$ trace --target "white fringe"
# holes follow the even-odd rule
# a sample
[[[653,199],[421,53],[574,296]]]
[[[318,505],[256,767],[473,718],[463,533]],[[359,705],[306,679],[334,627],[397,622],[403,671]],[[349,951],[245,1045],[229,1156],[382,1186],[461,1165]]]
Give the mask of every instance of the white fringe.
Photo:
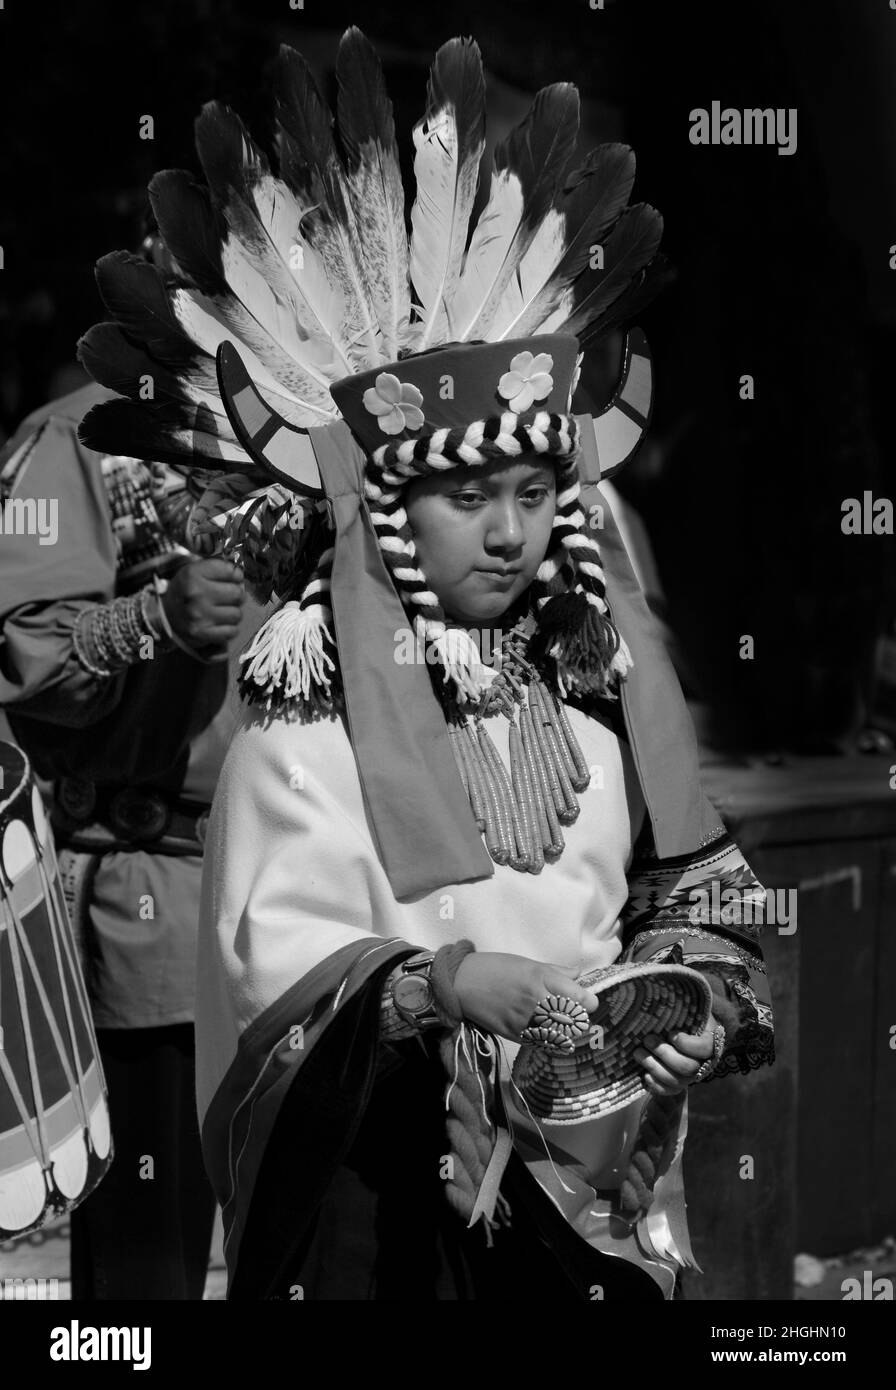
[[[300,694],[307,700],[313,683],[326,692],[330,690],[330,681],[325,667],[334,670],[334,662],[324,649],[324,640],[333,640],[326,623],[329,610],[319,605],[312,605],[303,610],[298,601],[292,600],[275,613],[258,631],[249,647],[240,657],[240,662],[249,662],[244,675],[267,694],[278,688],[288,700]]]
[[[465,628],[446,628],[433,638],[427,633],[433,643],[433,648],[445,673],[445,681],[453,681],[458,694],[458,702],[463,705],[469,701],[478,702],[490,684],[493,673],[482,663],[475,643]]]
[[[611,663],[611,668],[621,676],[627,675],[628,671],[632,669],[634,665],[630,650],[625,640],[620,633],[620,645]]]

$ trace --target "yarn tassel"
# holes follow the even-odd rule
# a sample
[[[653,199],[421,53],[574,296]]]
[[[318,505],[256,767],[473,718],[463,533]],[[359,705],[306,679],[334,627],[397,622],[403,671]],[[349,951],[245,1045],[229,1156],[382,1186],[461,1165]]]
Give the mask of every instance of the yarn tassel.
[[[540,609],[538,630],[530,645],[530,657],[549,656],[556,662],[557,683],[562,699],[570,692],[595,693],[608,698],[617,698],[610,686],[626,675],[633,665],[630,651],[613,624],[608,612],[600,610],[593,598],[578,590],[550,598]]]
[[[613,662],[618,652],[618,635],[608,619],[586,600],[586,607],[581,627],[559,636],[549,651],[557,663],[557,685],[563,699],[571,691],[582,693],[591,692],[612,698]]]
[[[445,628],[432,641],[432,648],[445,673],[445,682],[452,681],[456,687],[458,704],[477,703],[487,691],[493,673],[482,663],[475,643],[466,628]]]
[[[277,704],[299,699],[312,703],[315,690],[322,695],[329,694],[331,683],[327,670],[335,670],[335,664],[323,644],[335,644],[324,617],[328,610],[317,604],[303,609],[297,600],[288,602],[265,622],[239,660],[246,664],[240,679],[241,687],[245,688],[253,685]]]
[[[619,648],[615,655],[611,664],[611,669],[617,672],[621,677],[625,677],[634,664],[630,650],[624,638],[619,634]]]

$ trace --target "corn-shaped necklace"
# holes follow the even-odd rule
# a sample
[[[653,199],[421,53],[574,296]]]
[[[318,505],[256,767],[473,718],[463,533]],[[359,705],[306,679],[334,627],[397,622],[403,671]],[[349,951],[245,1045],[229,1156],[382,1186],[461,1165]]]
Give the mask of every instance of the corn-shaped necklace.
[[[546,863],[556,862],[565,846],[561,826],[573,824],[580,812],[578,797],[590,784],[590,771],[563,706],[522,653],[532,629],[528,620],[521,621],[502,643],[500,670],[470,720],[456,709],[448,721],[449,740],[479,829],[493,860],[521,872],[540,873]],[[485,725],[484,715],[495,707],[509,719],[510,772],[509,776]]]

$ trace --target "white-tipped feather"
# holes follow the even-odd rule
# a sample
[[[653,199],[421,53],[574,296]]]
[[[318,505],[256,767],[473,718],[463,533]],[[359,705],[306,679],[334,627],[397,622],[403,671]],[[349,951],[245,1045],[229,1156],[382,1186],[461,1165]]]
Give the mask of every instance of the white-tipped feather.
[[[172,293],[171,302],[177,321],[191,340],[213,359],[221,341],[236,341],[247,369],[255,382],[270,395],[271,402],[289,423],[300,426],[328,423],[335,419],[335,407],[331,404],[328,412],[291,391],[272,370],[270,348],[272,340],[260,330],[258,324],[237,300],[215,301],[189,290],[179,289]],[[284,374],[296,366],[282,353],[281,367]],[[255,349],[256,344],[266,355],[264,360]]]
[[[634,172],[632,152],[622,145],[601,145],[572,176],[565,177],[578,134],[578,97],[567,83],[541,90],[524,120],[496,148],[488,203],[469,237],[485,137],[483,64],[475,42],[455,38],[438,51],[431,70],[425,115],[414,130],[416,190],[409,249],[392,109],[376,54],[357,29],[343,37],[337,62],[339,147],[333,137],[333,120],[301,55],[283,48],[276,78],[278,173],[232,111],[213,102],[197,121],[197,146],[209,187],[182,170],[156,175],[149,193],[179,278],[168,280],[134,256],[105,257],[97,276],[112,321],[84,339],[85,360],[95,376],[128,398],[99,405],[91,415],[93,447],[173,460],[184,471],[231,463],[251,476],[252,462],[237,443],[219,395],[213,355],[225,339],[235,343],[251,378],[287,423],[304,429],[339,418],[329,389],[333,381],[451,341],[506,340],[559,331],[587,337],[605,331],[650,300],[662,277],[657,250],[662,223],[652,208],[626,209]],[[157,400],[145,404],[135,398],[132,383],[147,371],[157,374]],[[466,655],[446,636],[444,658],[461,669]],[[589,264],[592,245],[601,241],[605,269]]]
[[[529,248],[519,263],[516,273],[512,275],[495,314],[488,339],[493,341],[524,336],[524,331],[518,327],[523,318],[530,315],[532,306],[563,256],[566,246],[566,222],[563,214],[555,208],[551,208],[540,225]]]
[[[328,363],[321,379],[335,380],[351,370],[346,333],[346,306],[339,287],[331,284],[321,257],[302,231],[302,219],[307,209],[303,208],[285,183],[267,174],[252,189],[260,223],[266,229],[267,245],[261,246],[258,261],[253,255],[253,246],[234,229],[247,260],[256,262],[257,269],[295,318],[297,327],[303,331],[307,341],[299,350],[299,360],[308,365]]]
[[[471,41],[456,39],[440,48],[431,69],[426,113],[414,128],[416,197],[411,214],[412,230],[410,272],[424,328],[414,346],[420,352],[451,336],[444,305],[453,299],[460,275],[469,222],[475,199],[485,139],[483,74],[479,47]]]
[[[656,210],[645,204],[638,204],[629,209],[620,217],[605,243],[604,269],[583,271],[563,297],[561,307],[568,311],[559,321],[557,331],[578,335],[600,320],[630,288],[635,278],[656,256],[662,236],[663,222]]]
[[[578,126],[578,94],[569,84],[557,84],[539,92],[527,116],[496,149],[489,201],[474,232],[456,294],[448,307],[452,335],[460,341],[492,339],[495,316],[512,277],[533,242],[544,218],[550,213],[556,191],[574,149]]]
[[[329,392],[329,381],[334,378],[316,364],[321,358],[329,365],[332,361],[332,349],[329,343],[303,334],[289,305],[284,304],[245,254],[240,243],[229,239],[222,247],[222,262],[229,287],[243,312],[240,316],[254,336],[249,340],[257,355],[291,393],[332,414],[333,408]]]
[[[457,291],[449,303],[448,310],[451,337],[461,341],[474,337],[488,338],[491,320],[521,254],[519,238],[524,206],[524,196],[521,181],[513,171],[505,169],[493,174],[488,204],[481,214],[467,255]]]
[[[593,151],[581,168],[571,175],[565,190],[542,222],[502,300],[489,337],[494,339],[523,337],[538,333],[562,300],[565,291],[586,268],[605,237],[625,208],[634,181],[635,161],[633,153],[626,145],[608,144]]]
[[[320,209],[306,215],[303,226],[310,243],[326,264],[331,281],[339,291],[346,308],[341,330],[344,335],[345,353],[353,373],[364,371],[385,361],[381,346],[380,330],[374,315],[367,282],[356,259],[357,229],[353,215],[349,225],[347,217],[341,220]]]
[[[282,46],[277,76],[278,112],[278,142],[282,178],[307,208],[302,221],[303,234],[325,263],[330,281],[343,296],[346,312],[346,351],[355,372],[364,370],[383,362],[382,337],[371,290],[367,249],[360,236],[349,184],[333,139],[331,115],[323,103],[307,64],[298,52]]]
[[[208,103],[196,124],[197,147],[220,218],[230,231],[224,242],[221,268],[230,287],[297,362],[308,367],[318,361],[338,360],[341,320],[345,315],[340,296],[328,286],[319,306],[309,299],[306,288],[320,289],[320,276],[315,276],[313,262],[305,269],[301,219],[306,209],[282,180],[274,179],[266,155],[253,141],[237,115],[219,103]],[[330,381],[347,371],[347,357],[343,356],[342,366],[329,373]],[[325,385],[325,379],[312,369],[311,375]]]
[[[352,27],[342,38],[337,58],[336,73],[339,86],[338,127],[346,159],[346,180],[358,234],[365,249],[367,276],[382,335],[383,353],[388,360],[394,359],[409,324],[410,311],[408,244],[404,218],[404,196],[391,108],[377,54],[358,29]]]

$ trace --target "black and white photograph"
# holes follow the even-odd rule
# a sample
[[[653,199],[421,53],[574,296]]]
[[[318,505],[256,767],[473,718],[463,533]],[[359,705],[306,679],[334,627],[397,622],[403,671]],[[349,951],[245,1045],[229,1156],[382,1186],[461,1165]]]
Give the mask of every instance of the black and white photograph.
[[[593,1330],[603,1372],[644,1353],[714,1377],[721,1363],[834,1364],[860,1375],[892,1321],[896,1252],[896,1],[480,0],[480,4],[363,0],[0,0],[0,1367],[73,1365],[217,1373],[252,1338],[254,1373],[323,1327],[312,1302],[514,1303],[544,1356],[545,1304],[589,1305],[561,1336]],[[172,1304],[288,1304],[272,1315]]]

